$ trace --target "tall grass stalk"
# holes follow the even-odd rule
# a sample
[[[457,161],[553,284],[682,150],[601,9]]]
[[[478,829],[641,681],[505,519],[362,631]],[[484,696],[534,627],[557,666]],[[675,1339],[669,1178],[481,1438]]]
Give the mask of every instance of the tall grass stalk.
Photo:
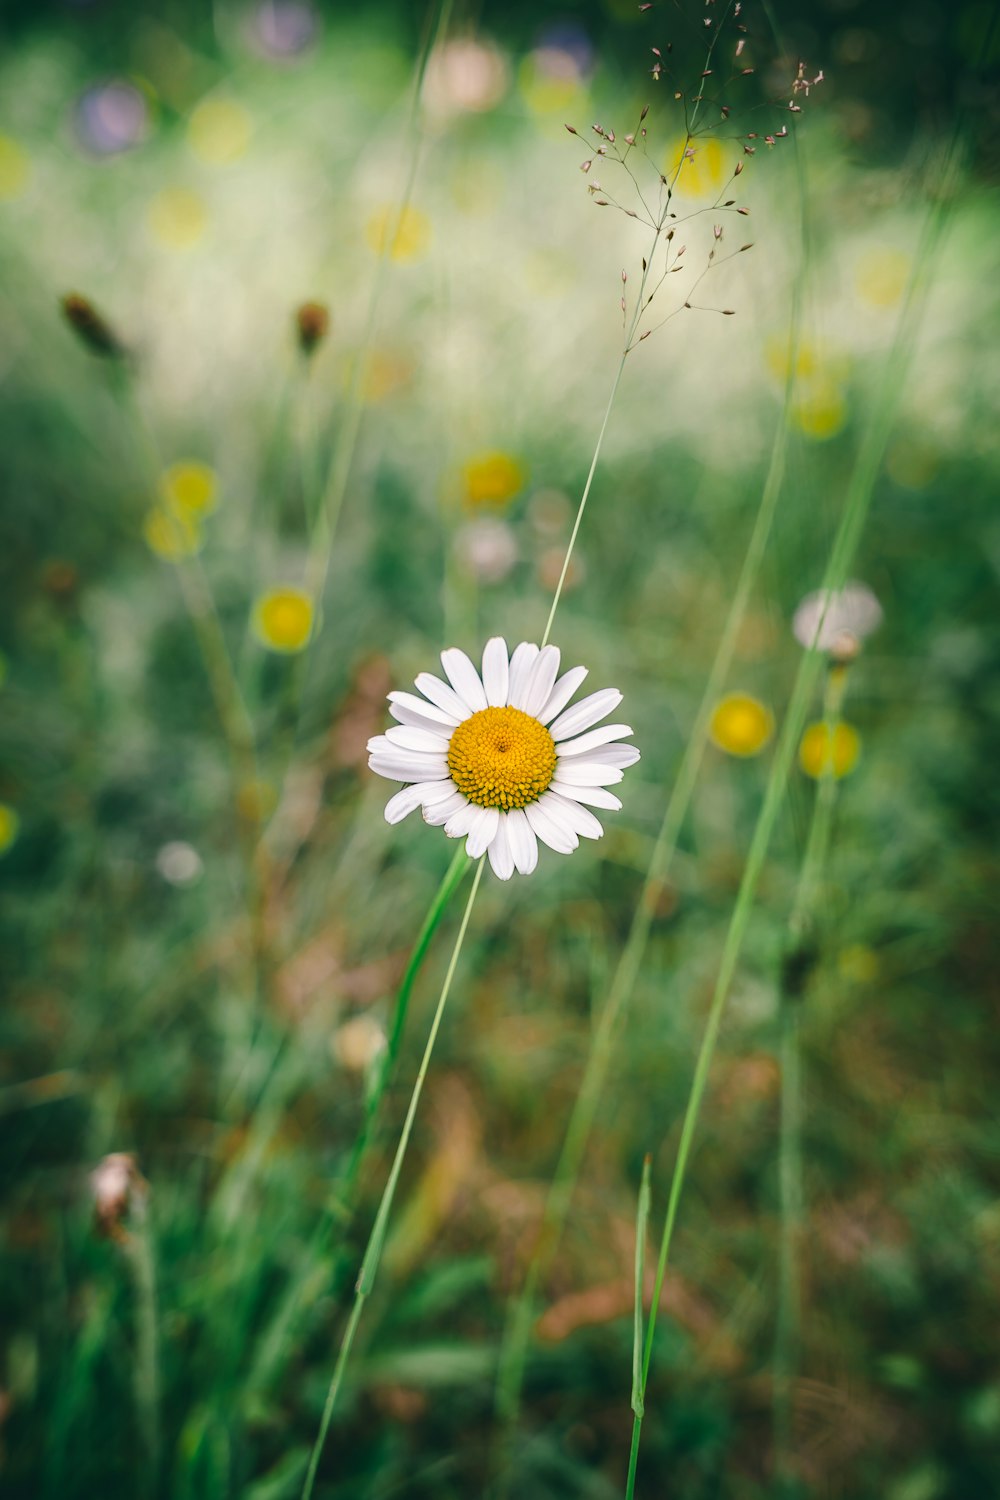
[[[420,100],[428,61],[437,42],[446,34],[452,9],[452,0],[434,0],[428,8],[423,37],[413,73],[404,134],[409,143],[393,213],[384,226],[384,242],[377,257],[360,342],[357,349],[349,389],[331,465],[316,506],[305,573],[305,586],[319,606],[330,565],[335,535],[348,484],[360,430],[371,353],[393,245],[410,206],[425,133],[420,118]]]
[[[643,1360],[642,1392],[644,1401],[652,1357],[657,1316],[675,1223],[697,1122],[726,1001],[751,916],[757,886],[784,797],[787,778],[823,660],[815,646],[803,655],[795,678],[727,934],[682,1125],[659,1252],[652,1307]],[[926,216],[892,345],[858,457],[848,487],[843,511],[821,586],[832,592],[843,586],[856,551],[914,347],[937,253],[945,230],[957,161],[958,140],[955,136],[944,158],[941,187]],[[626,1489],[627,1500],[633,1498],[640,1438],[634,1429]],[[634,1428],[641,1427],[642,1418],[634,1416]]]
[[[498,1369],[496,1406],[498,1416],[508,1425],[517,1419],[531,1325],[541,1278],[558,1244],[614,1052],[615,1036],[634,989],[644,955],[658,901],[664,889],[703,760],[713,709],[728,675],[747,607],[761,568],[784,479],[808,261],[808,234],[804,162],[795,136],[803,253],[791,289],[787,371],[782,405],[760,501],[741,570],[694,722],[670,793],[626,939],[592,1036],[584,1071],[544,1209],[541,1229],[520,1291],[509,1313]]]
[[[819,903],[818,899],[829,847],[838,788],[833,766],[832,746],[841,717],[848,676],[847,665],[834,665],[828,674],[822,711],[829,753],[823,765],[814,800],[808,836],[788,928],[786,969],[799,977],[783,983],[780,998],[780,1056],[781,1080],[779,1140],[779,1178],[780,1224],[778,1294],[772,1385],[774,1476],[778,1500],[790,1500],[796,1491],[792,1430],[794,1382],[799,1365],[801,1340],[801,1278],[800,1251],[804,1201],[802,1139],[801,1024],[801,988],[808,975],[801,972],[811,953]]]
[[[135,1303],[134,1393],[143,1453],[139,1484],[140,1494],[153,1495],[157,1488],[160,1457],[160,1385],[155,1266],[149,1212],[149,1193],[145,1185],[134,1184],[132,1191],[132,1229],[123,1245],[133,1279]]]
[[[319,1432],[313,1448],[302,1492],[302,1500],[310,1500],[320,1459],[365,1303],[372,1290],[384,1247],[392,1205],[409,1142],[424,1083],[481,879],[486,855],[480,857],[434,1014],[387,1182],[383,1192],[366,1248],[355,1290],[355,1297],[342,1340],[323,1410]]]

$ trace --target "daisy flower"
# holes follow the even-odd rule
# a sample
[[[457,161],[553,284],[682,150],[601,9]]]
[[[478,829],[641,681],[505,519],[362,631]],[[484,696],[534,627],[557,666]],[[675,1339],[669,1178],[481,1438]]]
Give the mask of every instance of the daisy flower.
[[[388,779],[408,783],[388,801],[384,816],[394,825],[420,805],[426,823],[443,826],[448,837],[465,837],[467,853],[474,859],[488,852],[492,868],[500,879],[535,870],[539,839],[557,853],[568,854],[578,847],[579,837],[600,838],[604,828],[589,808],[618,810],[622,803],[609,790],[640,757],[635,746],[618,743],[633,732],[626,724],[599,725],[623,700],[616,689],[602,689],[568,706],[588,671],[579,665],[559,676],[560,650],[522,641],[509,657],[505,640],[495,636],[484,648],[481,676],[465,652],[449,648],[440,654],[447,681],[425,672],[414,681],[422,696],[396,691],[389,694],[390,712],[398,724],[368,742],[370,769]]]

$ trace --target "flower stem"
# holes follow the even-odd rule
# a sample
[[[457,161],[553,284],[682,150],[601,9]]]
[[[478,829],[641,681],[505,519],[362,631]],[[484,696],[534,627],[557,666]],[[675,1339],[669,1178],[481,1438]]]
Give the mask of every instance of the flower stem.
[[[800,994],[787,983],[782,986],[780,1020],[780,1054],[781,1080],[779,1146],[780,1231],[778,1308],[776,1323],[772,1391],[775,1494],[779,1500],[790,1500],[796,1491],[792,1444],[792,1388],[799,1361],[801,1318],[801,1282],[800,1251],[803,1210],[802,1113]],[[803,955],[816,919],[820,881],[826,864],[838,785],[834,771],[832,748],[842,709],[848,674],[846,666],[834,665],[828,674],[823,709],[828,753],[817,788],[807,841],[788,927],[789,961]]]
[[[822,663],[815,646],[804,654],[797,672],[727,934],[681,1130],[662,1235],[643,1363],[642,1395],[645,1400],[659,1305],[680,1198],[697,1122],[729,988],[743,944],[759,880],[783,798],[791,762],[804,725],[806,710]],[[944,192],[932,203],[927,216],[893,342],[868,427],[849,483],[844,508],[821,585],[828,595],[843,587],[869,510],[875,482],[914,345],[925,295],[947,218],[948,192]],[[950,180],[957,140],[945,160],[945,178]],[[634,1468],[626,1488],[626,1500],[633,1500]],[[633,1426],[641,1426],[641,1418],[635,1416]]]
[[[160,1452],[159,1407],[159,1363],[155,1271],[149,1215],[149,1195],[148,1188],[135,1186],[132,1192],[132,1210],[133,1228],[124,1246],[132,1275],[135,1293],[135,1355],[134,1388],[143,1452],[140,1493],[150,1495],[156,1491]]]
[[[392,1165],[369,1238],[356,1285],[354,1302],[343,1336],[323,1411],[319,1432],[310,1459],[301,1500],[310,1500],[320,1459],[365,1303],[371,1292],[380,1262],[397,1185],[408,1146],[421,1094],[484,868],[485,857],[481,855],[435,1011]]]

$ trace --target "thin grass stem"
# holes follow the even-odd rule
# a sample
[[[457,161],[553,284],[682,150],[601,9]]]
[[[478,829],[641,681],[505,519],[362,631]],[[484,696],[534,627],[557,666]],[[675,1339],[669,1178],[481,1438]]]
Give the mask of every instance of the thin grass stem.
[[[804,653],[797,671],[726,938],[681,1129],[658,1260],[652,1307],[645,1345],[642,1386],[644,1399],[652,1357],[657,1315],[681,1193],[726,1000],[747,929],[761,873],[783,800],[788,774],[822,662],[815,645]],[[821,585],[828,596],[842,587],[855,554],[913,350],[932,267],[947,220],[950,193],[946,190],[939,195],[928,211],[880,388],[848,487],[845,504]],[[944,165],[945,184],[950,188],[958,140],[954,137]],[[633,1500],[634,1468],[625,1489],[627,1500]],[[634,1416],[634,1426],[641,1426],[641,1418]]]
[[[384,1247],[392,1206],[427,1072],[481,879],[486,855],[480,857],[459,930],[436,1007],[394,1158],[369,1238],[356,1285],[354,1302],[343,1336],[323,1411],[319,1432],[310,1459],[300,1500],[310,1500],[320,1459],[365,1303],[372,1290]]]

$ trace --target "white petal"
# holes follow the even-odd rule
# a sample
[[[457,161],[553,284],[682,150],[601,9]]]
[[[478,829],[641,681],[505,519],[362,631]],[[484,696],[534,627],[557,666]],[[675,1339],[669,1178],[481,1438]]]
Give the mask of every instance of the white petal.
[[[397,703],[390,703],[389,708],[390,714],[398,723],[435,732],[442,733],[447,737],[457,725],[446,725],[435,719],[430,718],[427,714],[413,710],[408,705]],[[426,704],[426,709],[436,712],[431,704]],[[413,701],[423,701],[417,699]]]
[[[539,646],[528,642],[522,642],[515,649],[511,657],[509,677],[508,705],[523,709],[523,699],[530,672],[539,654]]]
[[[409,752],[396,751],[393,755],[375,754],[369,757],[369,767],[374,773],[390,779],[408,782],[437,782],[448,776],[447,761],[443,758]]]
[[[622,806],[620,799],[612,793],[600,787],[589,786],[585,787],[568,785],[557,776],[552,782],[548,790],[559,794],[571,800],[610,810],[620,810]]]
[[[621,704],[623,694],[615,689],[604,689],[591,694],[567,710],[550,725],[550,732],[556,741],[572,737],[598,723]]]
[[[422,801],[423,785],[419,783],[414,785],[407,786],[391,797],[384,810],[384,815],[388,824],[393,825],[401,821],[420,805]]]
[[[409,726],[394,727],[387,729],[385,737],[390,744],[402,749],[437,755],[442,754],[446,755],[451,735]]]
[[[489,639],[484,649],[482,667],[482,678],[487,700],[490,706],[506,706],[509,677],[508,651],[505,640],[499,636]]]
[[[501,814],[496,834],[488,849],[489,860],[494,872],[501,880],[508,880],[514,872],[514,861],[507,831],[507,814]]]
[[[455,794],[454,784],[448,780],[439,782],[419,782],[404,788],[393,796],[387,804],[385,810],[385,820],[391,824],[399,822],[418,806],[438,805]]]
[[[523,810],[514,808],[506,816],[506,830],[516,868],[522,874],[529,874],[536,868],[538,855],[537,840]]]
[[[569,670],[559,678],[542,710],[537,716],[541,724],[549,724],[564,707],[588,674],[588,669],[580,665]]]
[[[448,728],[454,728],[460,720],[457,716],[416,695],[400,691],[393,691],[388,694],[389,703],[396,708],[404,708],[409,710]]]
[[[640,751],[633,745],[613,743],[586,751],[559,764],[559,774],[562,775],[562,764],[598,763],[624,769],[636,763],[640,758]]]
[[[466,801],[463,806],[452,814],[445,824],[445,832],[447,836],[453,838],[467,836],[477,819],[478,813],[483,810],[475,804]]]
[[[590,760],[585,756],[564,760],[559,763],[559,780],[572,786],[604,786],[618,784],[623,778],[623,771],[615,766]]]
[[[592,729],[569,741],[564,740],[557,745],[557,756],[571,758],[628,736],[634,733],[629,725],[613,724]]]
[[[424,821],[431,826],[438,826],[446,824],[454,814],[467,805],[467,799],[452,786],[451,794],[439,802],[431,804],[425,804],[423,813]]]
[[[432,674],[424,672],[418,675],[415,681],[416,688],[433,704],[453,718],[456,723],[461,722],[468,718],[472,712],[452,689],[439,678]]]
[[[535,834],[555,852],[567,854],[578,848],[578,838],[569,826],[541,807],[540,802],[534,802],[527,805],[524,811],[530,825]]]
[[[469,657],[462,651],[457,648],[449,648],[441,653],[441,662],[447,676],[459,698],[474,712],[484,709],[488,706],[486,696],[480,677]]]
[[[577,835],[593,839],[602,838],[604,831],[603,826],[591,812],[574,800],[564,798],[549,791],[540,799],[540,803],[552,816],[561,818],[563,822],[569,825]]]
[[[542,708],[549,698],[559,670],[560,654],[559,647],[547,646],[541,649],[533,666],[523,694],[523,708],[525,712],[534,716]]]
[[[496,807],[485,808],[480,807],[470,829],[466,845],[466,851],[470,858],[478,858],[484,854],[496,835],[499,824],[500,813]]]

